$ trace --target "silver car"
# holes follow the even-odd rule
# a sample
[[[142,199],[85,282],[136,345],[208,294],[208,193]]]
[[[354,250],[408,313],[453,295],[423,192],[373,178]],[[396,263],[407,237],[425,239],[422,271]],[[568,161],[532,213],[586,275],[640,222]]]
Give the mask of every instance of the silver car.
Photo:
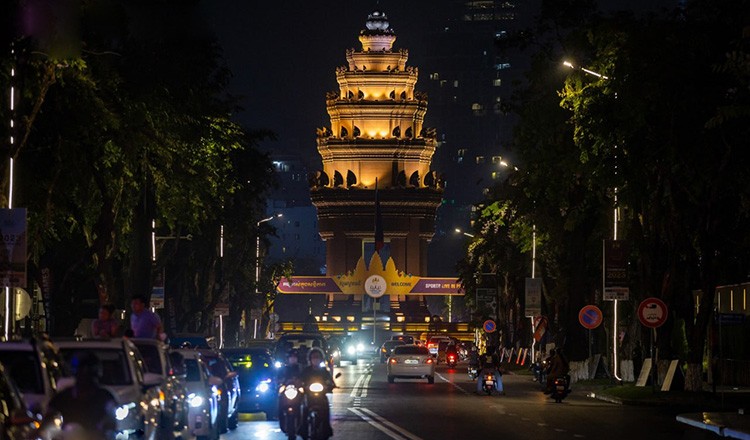
[[[174,350],[184,357],[184,373],[187,387],[188,415],[188,424],[190,433],[196,436],[198,440],[216,440],[220,437],[218,420],[220,409],[219,397],[220,393],[219,388],[223,383],[222,378],[211,376],[207,366],[200,352],[192,349]]]
[[[67,378],[64,362],[57,349],[51,342],[45,340],[27,339],[0,343],[0,361],[5,367],[6,371],[12,378],[20,390],[26,407],[34,413],[43,415],[46,411],[49,401],[59,388],[63,388],[72,384],[72,379]]]
[[[393,384],[396,378],[426,378],[429,384],[434,384],[435,366],[435,360],[427,348],[415,345],[402,345],[394,348],[391,355],[388,360],[387,366],[388,382]]]
[[[86,352],[93,353],[98,359],[101,367],[99,383],[113,395],[118,405],[115,415],[117,422],[118,438],[127,438],[132,435],[137,435],[144,439],[156,439],[158,434],[158,424],[162,417],[164,403],[163,394],[159,387],[162,382],[162,376],[147,372],[144,361],[135,345],[130,340],[123,338],[114,338],[109,340],[103,339],[76,341],[61,341],[55,342],[68,363],[75,353]]]

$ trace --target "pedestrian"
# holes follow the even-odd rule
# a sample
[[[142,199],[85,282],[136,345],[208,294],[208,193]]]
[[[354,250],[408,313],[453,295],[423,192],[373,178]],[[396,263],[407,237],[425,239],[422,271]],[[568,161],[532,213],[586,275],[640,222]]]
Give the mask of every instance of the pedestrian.
[[[113,305],[109,304],[104,304],[100,306],[98,314],[98,319],[94,320],[91,325],[91,333],[94,338],[107,338],[116,337],[118,334],[118,325],[113,315],[115,310]]]
[[[131,307],[132,313],[130,319],[130,323],[134,338],[147,338],[158,339],[162,338],[162,326],[160,317],[155,313],[148,309],[148,302],[145,296],[141,295],[133,295],[131,302]]]

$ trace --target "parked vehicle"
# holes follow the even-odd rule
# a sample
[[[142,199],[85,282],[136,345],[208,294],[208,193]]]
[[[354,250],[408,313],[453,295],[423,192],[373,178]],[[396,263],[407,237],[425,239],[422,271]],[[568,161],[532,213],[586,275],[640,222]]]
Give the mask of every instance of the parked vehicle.
[[[188,414],[188,423],[190,434],[196,436],[197,440],[218,440],[220,435],[218,423],[220,408],[220,393],[219,388],[223,383],[222,379],[211,375],[205,362],[200,352],[192,349],[174,350],[184,357],[184,371],[187,390]]]
[[[0,409],[0,438],[10,440],[23,440],[35,438],[35,431],[39,428],[39,424],[35,416],[26,406],[20,392],[13,381],[2,366],[0,364]]]
[[[254,348],[239,348],[223,349],[222,353],[230,363],[237,374],[241,389],[238,410],[242,412],[253,412],[260,411],[265,412],[267,420],[275,419],[278,411],[278,401],[276,377],[276,370],[273,365],[273,360],[270,351],[264,348],[258,347]]]
[[[146,364],[135,345],[127,338],[115,338],[107,340],[103,339],[60,341],[56,342],[67,364],[77,352],[91,352],[98,358],[101,368],[99,383],[115,397],[118,405],[116,416],[119,435],[125,436],[138,435],[145,439],[157,439],[158,421],[162,419],[164,402],[160,388],[162,377],[157,374],[146,371]]]
[[[429,352],[427,348],[414,345],[402,345],[396,347],[388,361],[387,368],[387,378],[389,383],[394,383],[395,378],[426,378],[429,384],[434,384],[435,366],[435,361]]]
[[[26,407],[36,414],[45,414],[50,398],[56,393],[58,388],[63,388],[72,384],[71,379],[66,379],[65,363],[56,346],[47,340],[27,339],[0,343],[0,362],[5,366],[6,370],[20,390]]]
[[[131,339],[139,351],[146,364],[147,371],[159,375],[162,380],[160,387],[164,395],[164,409],[160,423],[162,429],[170,429],[177,432],[182,432],[188,428],[188,405],[186,400],[187,392],[184,375],[178,374],[173,367],[169,354],[169,347],[164,343],[155,339]]]

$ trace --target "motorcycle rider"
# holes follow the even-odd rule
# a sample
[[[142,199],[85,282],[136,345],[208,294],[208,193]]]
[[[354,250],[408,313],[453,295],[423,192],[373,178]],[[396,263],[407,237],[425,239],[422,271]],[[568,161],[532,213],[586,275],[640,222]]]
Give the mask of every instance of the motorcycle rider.
[[[568,361],[562,352],[562,348],[557,348],[552,354],[549,369],[547,375],[546,387],[544,391],[545,394],[551,394],[554,386],[554,381],[559,377],[566,376],[570,370]]]
[[[299,363],[299,355],[298,350],[292,348],[287,353],[285,365],[280,370],[277,376],[277,384],[281,385],[292,384],[296,386],[301,386],[302,379],[301,378],[302,369]],[[278,400],[278,415],[284,414],[286,408],[283,408],[284,402],[280,397]],[[286,425],[284,419],[280,415],[279,420],[280,427],[283,433]]]
[[[476,345],[472,345],[469,352],[468,357],[469,364],[468,371],[469,369],[470,378],[474,378],[471,375],[471,370],[474,369],[478,372],[480,368],[480,360],[478,350]]]
[[[457,363],[458,361],[458,353],[456,345],[452,342],[446,347],[446,363],[452,354]]]
[[[496,390],[500,393],[504,392],[501,375],[499,368],[500,364],[499,359],[494,348],[488,346],[485,354],[480,357],[480,367],[477,378],[477,388],[476,390],[477,394],[481,394],[483,389],[484,374],[490,373],[494,374]]]
[[[100,366],[99,359],[92,353],[78,352],[71,359],[70,365],[75,377],[75,385],[59,392],[50,400],[48,412],[52,416],[56,412],[62,415],[64,427],[76,428],[84,431],[75,439],[96,440],[109,440],[115,438],[116,423],[115,414],[117,404],[112,394],[98,383]]]
[[[315,347],[308,352],[308,364],[303,370],[301,376],[306,390],[310,383],[319,382],[324,386],[325,393],[331,393],[335,387],[334,381],[327,367],[322,349]],[[334,434],[330,422],[330,409],[327,401],[321,409],[321,420],[323,423],[321,431],[322,438],[330,438]]]

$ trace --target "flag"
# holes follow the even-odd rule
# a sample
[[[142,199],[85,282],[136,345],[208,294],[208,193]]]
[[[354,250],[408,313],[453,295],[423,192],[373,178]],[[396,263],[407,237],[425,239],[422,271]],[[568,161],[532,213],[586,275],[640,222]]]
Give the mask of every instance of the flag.
[[[375,230],[374,235],[375,247],[375,251],[379,253],[379,251],[383,248],[384,244],[384,236],[382,222],[378,190],[378,181],[376,177],[375,205]]]

